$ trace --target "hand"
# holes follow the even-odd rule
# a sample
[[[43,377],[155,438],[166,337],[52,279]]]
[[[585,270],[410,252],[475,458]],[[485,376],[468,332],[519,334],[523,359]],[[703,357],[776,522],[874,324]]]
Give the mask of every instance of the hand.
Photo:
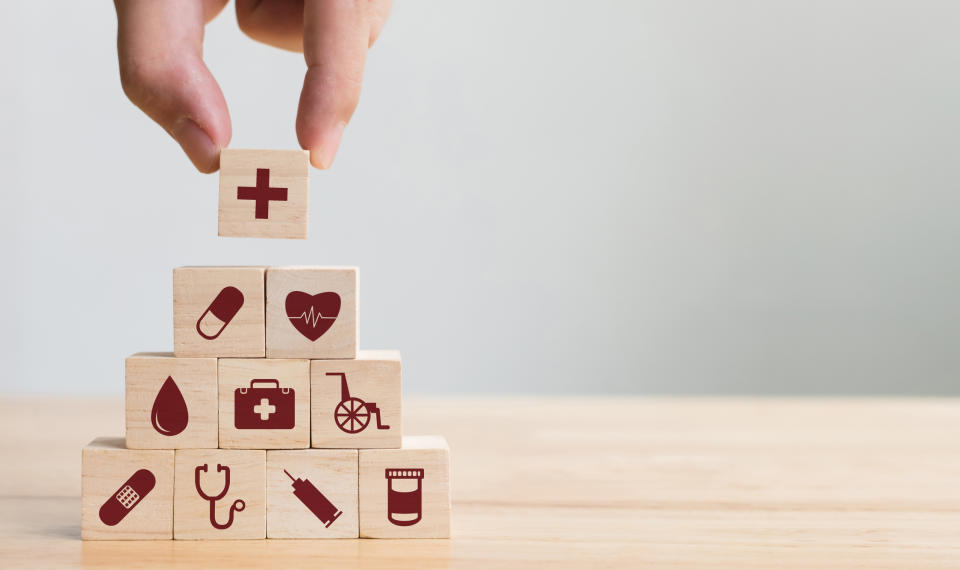
[[[181,146],[198,170],[211,173],[219,168],[219,153],[231,140],[231,125],[226,103],[219,86],[202,60],[203,27],[222,10],[228,0],[115,0],[118,22],[118,52],[122,86],[129,99],[168,132]],[[284,49],[303,52],[307,66],[296,124],[297,137],[302,148],[309,150],[312,164],[318,168],[328,168],[334,159],[344,127],[350,119],[359,99],[366,53],[377,37],[390,10],[391,0],[236,0],[237,21],[242,31],[255,40]]]

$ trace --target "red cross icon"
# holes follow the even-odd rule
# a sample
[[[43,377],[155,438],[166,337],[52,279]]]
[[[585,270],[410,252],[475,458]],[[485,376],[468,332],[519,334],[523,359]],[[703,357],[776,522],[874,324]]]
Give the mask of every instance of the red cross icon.
[[[261,420],[265,421],[269,419],[271,414],[276,413],[276,407],[270,403],[269,399],[265,398],[262,398],[259,404],[253,407],[254,414],[259,414]]]
[[[271,200],[282,201],[287,201],[287,188],[269,187],[269,176],[270,170],[265,168],[257,168],[256,187],[238,187],[237,200],[255,200],[256,204],[255,209],[255,219],[267,219],[269,203]]]

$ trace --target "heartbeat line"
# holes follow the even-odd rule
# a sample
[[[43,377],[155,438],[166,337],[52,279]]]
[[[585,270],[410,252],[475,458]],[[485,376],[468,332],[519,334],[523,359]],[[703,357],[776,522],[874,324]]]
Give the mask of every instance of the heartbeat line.
[[[310,307],[308,311],[304,312],[299,316],[293,317],[288,317],[292,320],[301,319],[305,320],[311,327],[315,328],[320,320],[335,320],[337,317],[325,317],[318,311],[314,312],[314,308]]]

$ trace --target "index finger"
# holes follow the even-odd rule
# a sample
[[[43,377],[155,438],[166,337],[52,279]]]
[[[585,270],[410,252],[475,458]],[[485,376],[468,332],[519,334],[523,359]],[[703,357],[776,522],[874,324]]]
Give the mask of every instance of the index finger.
[[[354,111],[359,100],[367,51],[371,35],[370,22],[371,8],[368,2],[349,0],[306,0],[304,6],[304,52],[307,68],[300,100],[296,129],[301,146],[310,151],[311,161],[316,168],[327,168],[331,165],[340,143],[341,136]]]

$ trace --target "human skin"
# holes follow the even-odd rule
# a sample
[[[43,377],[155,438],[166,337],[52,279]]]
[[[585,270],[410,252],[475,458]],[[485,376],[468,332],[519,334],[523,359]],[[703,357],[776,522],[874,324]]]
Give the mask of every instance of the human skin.
[[[204,26],[223,10],[228,0],[115,0],[118,22],[118,52],[121,83],[128,98],[175,139],[198,170],[209,173],[219,169],[219,151],[231,140],[231,121],[222,91],[202,59]],[[296,132],[301,147],[310,151],[310,162],[317,168],[329,168],[337,152],[342,134],[356,107],[361,90],[366,54],[380,33],[391,7],[391,0],[236,0],[236,13],[240,30],[253,39],[272,46],[305,54],[306,70],[296,121]]]

